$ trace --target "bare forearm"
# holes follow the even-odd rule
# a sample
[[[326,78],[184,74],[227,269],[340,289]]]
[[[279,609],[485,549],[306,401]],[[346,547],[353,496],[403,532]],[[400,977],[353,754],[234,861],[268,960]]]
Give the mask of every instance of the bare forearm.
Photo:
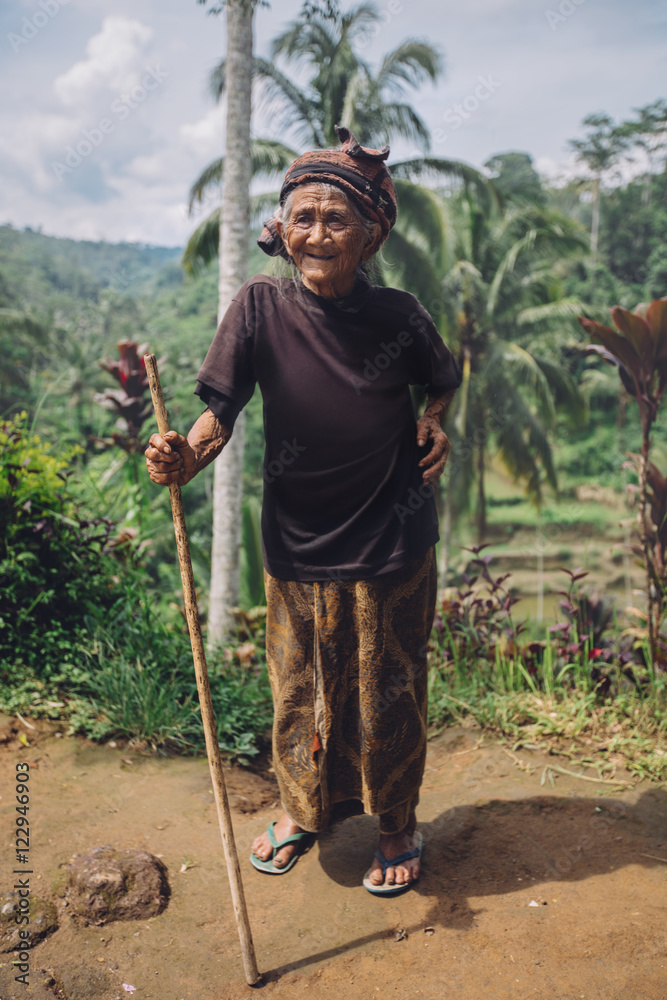
[[[166,432],[163,438],[159,433],[152,435],[145,453],[148,472],[154,482],[164,485],[176,484],[183,486],[218,456],[231,436],[231,430],[221,423],[208,408],[196,421],[186,438],[174,431]]]
[[[231,436],[231,432],[225,425],[221,424],[217,417],[207,408],[193,426],[187,436],[187,440],[194,455],[194,465],[191,478],[208,465],[219,455]]]
[[[423,469],[423,480],[426,485],[432,485],[443,472],[450,449],[450,443],[442,428],[443,422],[448,408],[453,398],[455,390],[451,390],[443,394],[428,396],[425,410],[422,416],[417,422],[417,442],[420,447],[424,447],[430,438],[432,445],[431,449],[427,455],[420,460],[419,467]]]
[[[436,420],[441,428],[442,427],[445,416],[454,397],[456,390],[454,389],[440,395],[428,395],[426,405],[424,412],[424,417]]]

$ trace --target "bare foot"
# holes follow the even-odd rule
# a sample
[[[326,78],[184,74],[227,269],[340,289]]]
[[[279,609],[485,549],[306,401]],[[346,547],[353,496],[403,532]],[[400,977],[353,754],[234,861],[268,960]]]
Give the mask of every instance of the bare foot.
[[[369,876],[369,881],[374,885],[401,885],[413,882],[418,878],[420,867],[420,858],[414,858],[392,867],[388,867],[383,878],[382,864],[374,857]],[[414,833],[416,825],[416,817],[413,811],[407,826],[398,834],[386,835],[380,834],[379,849],[387,860],[415,849]]]
[[[294,823],[287,814],[283,813],[272,830],[276,841],[280,842],[287,837],[299,832],[303,832],[301,828]],[[273,848],[266,831],[253,841],[252,850],[256,857],[263,861],[268,861],[272,857]],[[299,848],[298,844],[291,843],[278,851],[273,861],[274,866],[278,868],[284,867]]]

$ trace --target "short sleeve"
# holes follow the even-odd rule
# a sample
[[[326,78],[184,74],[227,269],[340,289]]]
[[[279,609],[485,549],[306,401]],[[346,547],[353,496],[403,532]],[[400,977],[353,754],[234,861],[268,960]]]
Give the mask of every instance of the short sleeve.
[[[201,382],[197,382],[195,390],[195,394],[199,396],[202,401],[218,420],[227,430],[232,431],[241,408],[229,397],[222,394]]]
[[[253,320],[252,287],[246,284],[232,301],[222,320],[198,374],[195,392],[220,420],[231,429],[238,414],[252,397],[256,381],[253,361],[255,324]]]
[[[411,384],[423,385],[429,395],[440,395],[454,390],[460,386],[462,379],[460,368],[452,352],[442,339],[430,315],[419,303],[411,314],[409,321],[413,329],[414,349],[409,380]]]

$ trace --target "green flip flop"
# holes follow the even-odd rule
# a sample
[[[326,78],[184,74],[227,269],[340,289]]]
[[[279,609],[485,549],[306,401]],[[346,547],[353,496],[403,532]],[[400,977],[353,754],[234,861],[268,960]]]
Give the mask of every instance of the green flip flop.
[[[314,836],[311,832],[304,831],[291,835],[278,843],[273,832],[277,821],[273,821],[269,826],[267,832],[273,849],[271,858],[264,861],[257,857],[253,852],[250,856],[250,860],[253,866],[258,870],[266,873],[279,875],[287,872],[294,866],[300,855],[307,849]],[[294,853],[286,865],[277,868],[274,864],[274,860],[278,851],[289,844],[303,844],[302,848]]]
[[[375,852],[375,856],[382,866],[383,877],[388,867],[393,867],[413,858],[421,858],[423,851],[423,836],[417,830],[414,835],[415,848],[387,860],[378,847]],[[390,885],[374,885],[370,880],[371,869],[369,869],[363,879],[363,885],[371,894],[390,897],[398,895],[407,891],[414,885],[416,880],[406,883]]]

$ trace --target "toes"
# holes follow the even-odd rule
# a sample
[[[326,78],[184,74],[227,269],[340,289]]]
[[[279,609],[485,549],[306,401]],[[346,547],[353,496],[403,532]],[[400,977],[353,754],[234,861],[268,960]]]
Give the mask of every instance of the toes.
[[[406,884],[412,882],[414,877],[412,870],[402,867],[398,867],[396,870],[396,884]]]
[[[387,867],[385,875],[385,880],[386,884],[391,885],[395,884],[396,880],[396,869],[393,867]]]
[[[262,861],[266,861],[271,853],[271,849],[261,837],[254,841],[251,848],[254,855]]]
[[[275,858],[273,862],[275,867],[281,868],[285,866],[288,862],[292,856],[292,852],[288,849],[283,849],[277,853]]]
[[[383,880],[383,876],[381,868],[377,867],[371,871],[369,877],[369,881],[374,885],[378,885],[382,884]]]

